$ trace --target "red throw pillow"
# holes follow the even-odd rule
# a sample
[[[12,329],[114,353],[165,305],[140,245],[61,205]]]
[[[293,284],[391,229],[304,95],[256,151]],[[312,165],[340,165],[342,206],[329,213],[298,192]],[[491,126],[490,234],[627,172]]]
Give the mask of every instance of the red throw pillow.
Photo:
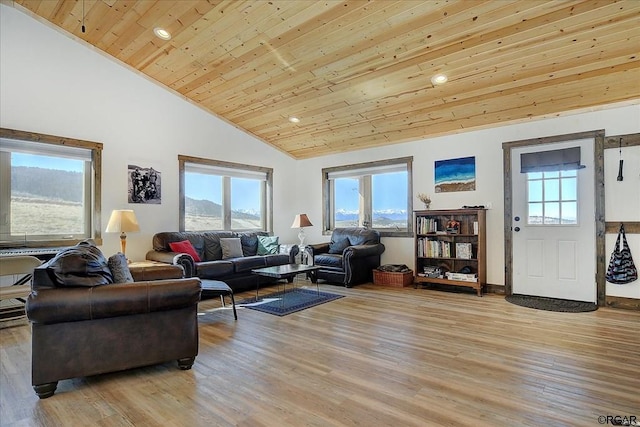
[[[185,253],[188,254],[192,257],[195,262],[200,262],[201,260],[197,253],[195,249],[189,240],[184,240],[184,241],[168,243],[170,247],[173,252]]]

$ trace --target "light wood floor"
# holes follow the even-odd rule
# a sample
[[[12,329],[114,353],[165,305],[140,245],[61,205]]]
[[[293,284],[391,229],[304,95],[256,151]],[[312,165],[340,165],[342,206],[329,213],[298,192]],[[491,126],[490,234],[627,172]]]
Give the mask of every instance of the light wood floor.
[[[217,310],[200,317],[200,352],[192,370],[182,372],[172,363],[99,376],[61,381],[54,397],[39,401],[30,385],[30,332],[27,323],[1,329],[0,424],[4,426],[433,426],[598,426],[598,416],[635,416],[640,420],[640,312],[602,308],[595,312],[574,314],[546,312],[511,305],[501,296],[407,288],[389,288],[366,284],[351,289],[321,284],[321,290],[343,294],[347,297],[282,318],[248,309],[240,309],[237,323],[229,310]],[[220,307],[218,298],[201,303],[201,311]]]

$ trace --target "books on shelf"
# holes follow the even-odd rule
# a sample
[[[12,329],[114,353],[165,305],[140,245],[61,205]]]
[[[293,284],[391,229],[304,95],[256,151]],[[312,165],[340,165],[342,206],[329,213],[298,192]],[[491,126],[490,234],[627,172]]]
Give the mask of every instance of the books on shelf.
[[[471,282],[476,282],[478,281],[477,276],[477,274],[456,273],[450,272],[446,272],[448,273],[445,273],[446,278],[450,280],[464,281]]]
[[[451,249],[451,243],[444,241],[439,241],[434,239],[420,238],[417,241],[417,252],[419,257],[447,258],[449,258],[452,256]]]
[[[424,277],[435,278],[442,278],[443,276],[441,269],[439,267],[429,266],[425,266],[422,273],[418,273],[418,276]]]
[[[418,234],[423,234],[438,233],[438,218],[422,217],[418,217],[416,226]]]
[[[456,243],[456,258],[465,259],[472,259],[472,244],[470,243]]]

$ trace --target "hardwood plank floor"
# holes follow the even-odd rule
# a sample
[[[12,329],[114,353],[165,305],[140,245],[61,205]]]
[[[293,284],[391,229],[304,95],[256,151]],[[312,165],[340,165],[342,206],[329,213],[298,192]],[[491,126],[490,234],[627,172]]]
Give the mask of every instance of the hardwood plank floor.
[[[321,283],[320,289],[347,297],[283,317],[240,308],[237,323],[229,309],[219,310],[219,298],[201,302],[200,311],[214,310],[200,317],[200,351],[192,370],[180,371],[171,363],[98,376],[61,381],[54,397],[39,401],[30,385],[30,327],[24,322],[0,330],[0,425],[5,426],[440,426],[558,426],[599,425],[598,416],[640,416],[640,312],[603,308],[591,313],[558,313],[534,310],[509,304],[499,295],[475,296],[474,292],[449,292],[425,289],[391,288],[367,284],[350,289]],[[236,301],[254,295],[250,292],[236,296]],[[310,286],[309,282],[299,281],[299,286]]]

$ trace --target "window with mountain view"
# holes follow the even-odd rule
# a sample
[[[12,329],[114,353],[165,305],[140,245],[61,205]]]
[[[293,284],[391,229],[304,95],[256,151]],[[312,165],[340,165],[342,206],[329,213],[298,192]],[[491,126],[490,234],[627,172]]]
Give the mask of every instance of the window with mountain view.
[[[412,189],[411,179],[412,157],[329,168],[323,169],[323,186],[326,204],[323,219],[325,232],[337,228],[362,226],[376,229],[386,236],[406,236],[411,234],[411,215],[412,211],[411,198]]]
[[[181,190],[182,205],[181,210],[181,230],[188,231],[227,230],[260,230],[267,231],[271,229],[271,208],[267,206],[268,194],[271,190],[272,169],[212,160],[179,156],[180,170],[183,175],[184,186]]]
[[[99,181],[94,166],[95,159],[100,160],[102,144],[3,129],[0,141],[0,202],[0,240],[4,246],[41,246],[47,242],[58,242],[62,245],[88,238],[98,238],[100,233],[91,232],[94,221],[94,195],[99,192]],[[12,137],[5,137],[8,133]]]

